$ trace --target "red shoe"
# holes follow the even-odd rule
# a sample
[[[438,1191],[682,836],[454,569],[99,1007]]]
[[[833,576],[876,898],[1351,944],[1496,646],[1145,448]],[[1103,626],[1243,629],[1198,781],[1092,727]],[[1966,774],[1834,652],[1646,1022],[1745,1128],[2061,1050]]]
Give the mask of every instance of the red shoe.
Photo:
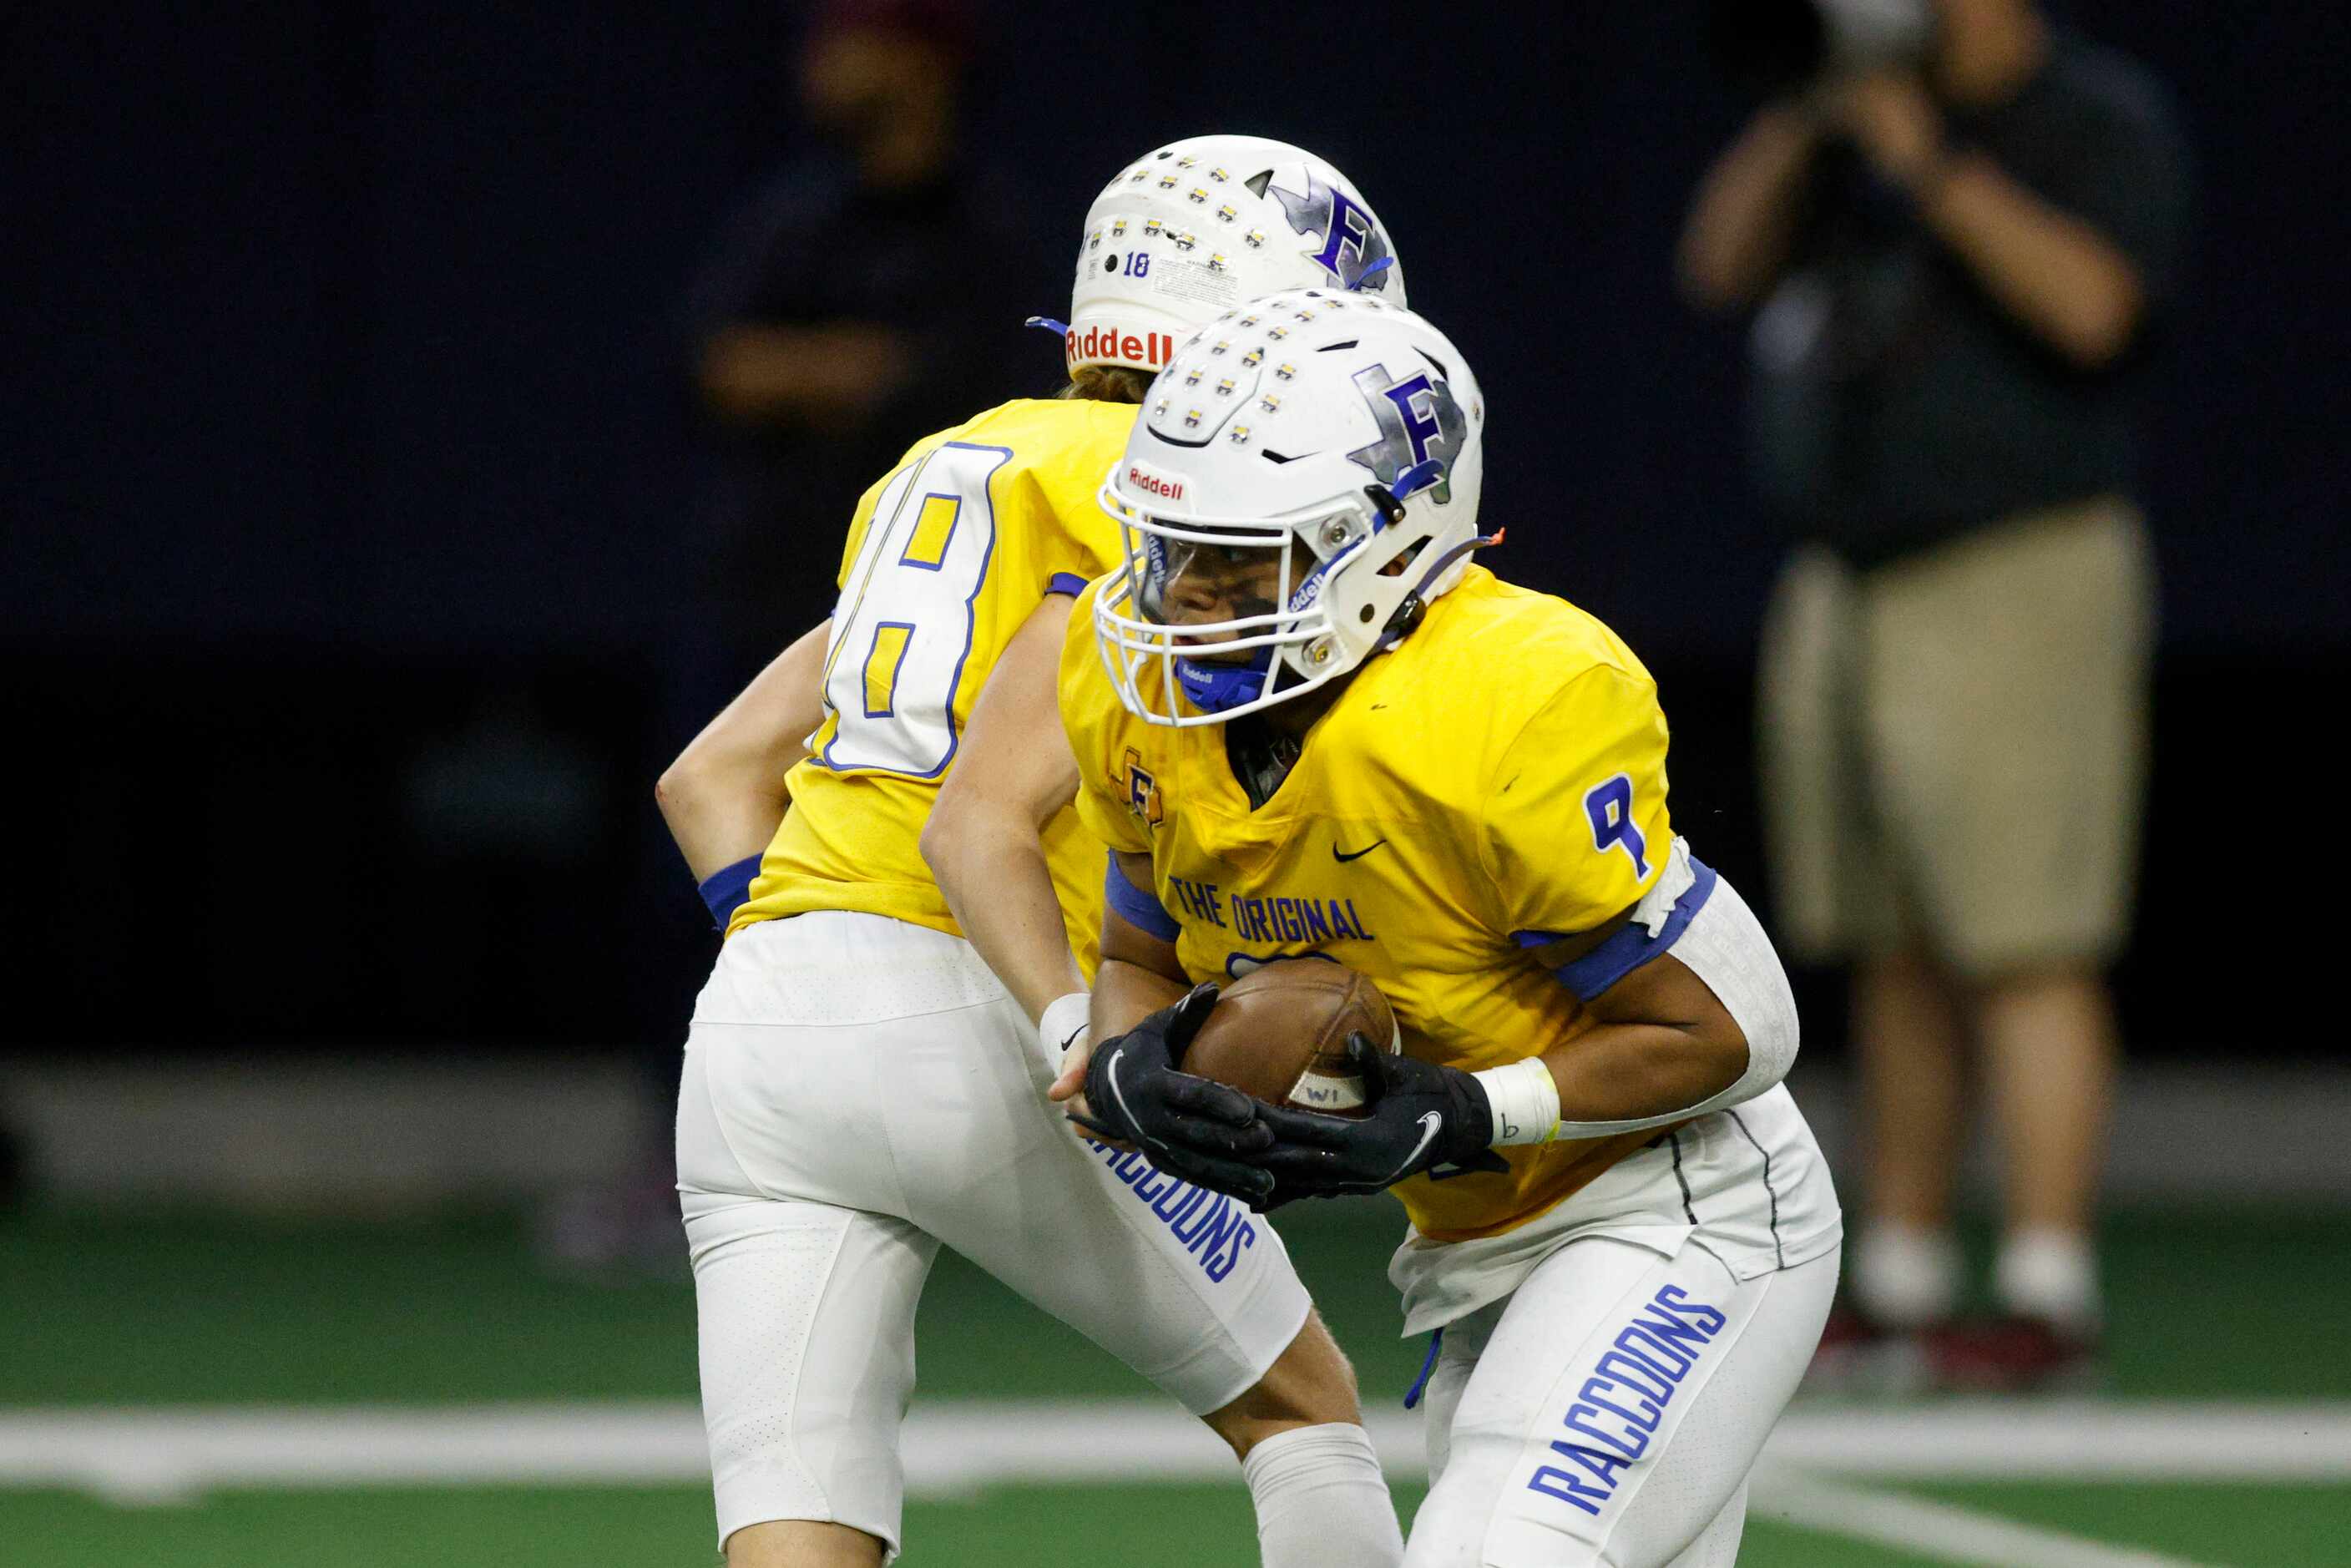
[[[2098,1336],[2063,1326],[2052,1320],[2022,1314],[2004,1314],[1939,1326],[1926,1336],[1927,1357],[1937,1387],[1959,1393],[2049,1393],[2093,1391],[2103,1381],[2103,1364]]]
[[[1918,1392],[1926,1384],[1926,1365],[1921,1337],[1917,1332],[1889,1328],[1847,1301],[1840,1300],[1833,1308],[1802,1386],[1806,1393],[1844,1396],[1890,1396]]]

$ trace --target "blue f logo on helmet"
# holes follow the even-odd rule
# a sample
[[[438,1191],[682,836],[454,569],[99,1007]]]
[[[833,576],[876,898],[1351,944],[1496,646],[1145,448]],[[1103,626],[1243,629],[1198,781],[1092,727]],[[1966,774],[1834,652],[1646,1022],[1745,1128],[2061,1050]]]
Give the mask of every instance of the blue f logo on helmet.
[[[1432,459],[1447,459],[1460,451],[1468,423],[1446,380],[1424,369],[1401,382],[1392,381],[1384,367],[1374,365],[1358,372],[1353,379],[1379,423],[1381,440],[1349,452],[1350,458],[1371,471],[1381,483],[1394,488],[1401,474]],[[1440,470],[1434,487],[1434,499],[1441,505],[1451,501],[1449,477]]]
[[[1301,196],[1273,184],[1269,193],[1279,200],[1293,232],[1323,235],[1323,246],[1310,258],[1328,272],[1342,287],[1385,291],[1389,268],[1374,269],[1390,253],[1386,238],[1372,214],[1341,189],[1316,177],[1310,169],[1306,194]]]

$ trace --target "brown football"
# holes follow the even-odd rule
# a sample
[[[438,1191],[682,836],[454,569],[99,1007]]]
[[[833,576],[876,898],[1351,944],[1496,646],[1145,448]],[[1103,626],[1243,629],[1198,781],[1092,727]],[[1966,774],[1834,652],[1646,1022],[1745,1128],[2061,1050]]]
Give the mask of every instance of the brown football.
[[[1362,1031],[1378,1047],[1394,1051],[1401,1047],[1397,1024],[1387,1000],[1370,978],[1336,962],[1306,957],[1269,963],[1222,987],[1215,1007],[1182,1058],[1182,1070],[1233,1086],[1269,1103],[1343,1115],[1358,1113],[1364,1098],[1361,1078],[1347,1066],[1346,1043],[1350,1032]]]

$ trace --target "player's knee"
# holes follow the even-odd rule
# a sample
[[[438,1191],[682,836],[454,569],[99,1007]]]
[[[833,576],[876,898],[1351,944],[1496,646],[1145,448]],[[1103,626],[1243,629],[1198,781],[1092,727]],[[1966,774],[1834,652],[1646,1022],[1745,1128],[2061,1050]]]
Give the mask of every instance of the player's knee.
[[[1362,1423],[1353,1370],[1316,1312],[1310,1312],[1303,1327],[1261,1378],[1238,1398],[1204,1418],[1243,1458],[1256,1443],[1280,1430],[1302,1426]]]
[[[879,1568],[884,1560],[884,1543],[866,1532],[838,1523],[810,1521],[772,1521],[748,1525],[729,1534],[723,1547],[727,1568]]]

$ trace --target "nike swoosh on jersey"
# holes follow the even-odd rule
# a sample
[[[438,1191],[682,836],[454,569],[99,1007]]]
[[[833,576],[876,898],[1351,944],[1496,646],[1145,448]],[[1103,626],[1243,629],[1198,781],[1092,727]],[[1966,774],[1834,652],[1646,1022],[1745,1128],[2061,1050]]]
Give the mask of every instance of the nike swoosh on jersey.
[[[1334,861],[1343,863],[1358,859],[1384,845],[1388,841],[1383,838],[1373,844],[1356,852],[1342,852],[1336,844],[1332,845]]]

